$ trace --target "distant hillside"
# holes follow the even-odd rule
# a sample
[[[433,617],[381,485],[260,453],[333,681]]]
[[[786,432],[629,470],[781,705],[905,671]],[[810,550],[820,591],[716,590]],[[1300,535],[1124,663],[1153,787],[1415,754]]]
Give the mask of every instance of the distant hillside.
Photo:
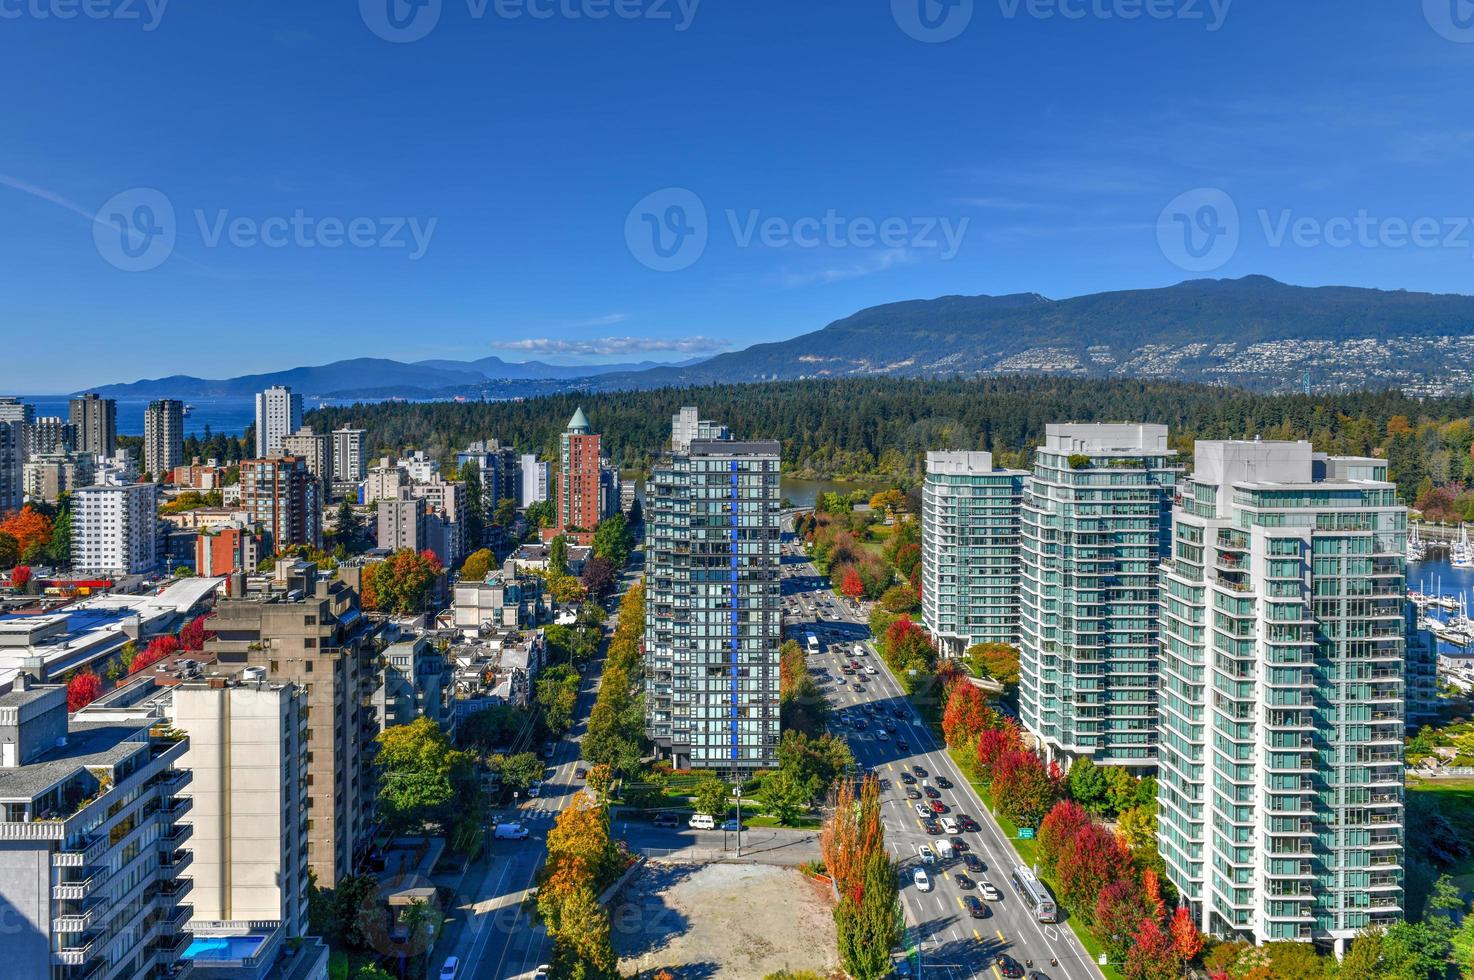
[[[378,358],[357,358],[324,365],[215,380],[180,375],[92,389],[106,397],[132,399],[167,397],[190,399],[248,397],[273,385],[285,385],[309,397],[419,398],[477,393],[500,397],[543,393],[542,385],[528,385],[526,390],[509,390],[500,381],[568,381],[586,379],[604,373],[638,372],[660,366],[657,362],[573,366],[553,365],[538,362],[514,363],[492,356],[474,361],[432,360],[410,363]],[[700,362],[687,360],[677,367],[689,366]]]
[[[1056,301],[1034,294],[940,298],[893,303],[866,309],[804,336],[713,357],[697,366],[601,376],[594,384],[602,390],[827,377],[888,376],[918,377],[1059,374],[1087,377],[1137,377],[1224,383],[1265,390],[1299,389],[1307,373],[1315,390],[1402,387],[1421,394],[1465,390],[1474,370],[1474,297],[1341,287],[1304,288],[1253,275],[1239,280],[1195,280],[1164,288],[1100,293]]]

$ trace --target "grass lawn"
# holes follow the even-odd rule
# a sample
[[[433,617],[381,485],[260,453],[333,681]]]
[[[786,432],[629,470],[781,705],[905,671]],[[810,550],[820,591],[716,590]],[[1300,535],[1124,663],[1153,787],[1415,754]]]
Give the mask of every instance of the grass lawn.
[[[743,823],[750,828],[774,828],[808,830],[816,830],[822,826],[822,821],[812,817],[804,817],[792,824],[782,824],[774,817],[766,815],[749,816],[744,810]]]
[[[1458,832],[1461,839],[1474,841],[1474,778],[1421,779],[1413,777],[1408,779],[1407,790],[1410,798],[1416,794],[1435,794],[1440,810]],[[1459,885],[1464,888],[1474,888],[1474,854],[1450,868],[1448,872],[1457,879]]]

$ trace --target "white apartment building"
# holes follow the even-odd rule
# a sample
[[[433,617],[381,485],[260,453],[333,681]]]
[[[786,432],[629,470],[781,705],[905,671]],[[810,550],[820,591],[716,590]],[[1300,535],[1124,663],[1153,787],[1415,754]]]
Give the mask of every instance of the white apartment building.
[[[283,454],[303,459],[309,474],[322,483],[325,491],[329,488],[332,472],[332,445],[329,435],[315,433],[311,427],[302,427],[282,440]]]
[[[77,570],[86,574],[121,576],[150,573],[157,568],[159,559],[158,508],[158,485],[151,482],[110,486],[92,486],[79,489],[73,495],[73,563]]]
[[[551,463],[540,462],[535,454],[523,454],[520,458],[521,472],[521,498],[518,504],[523,508],[548,499]]]
[[[687,406],[681,408],[677,414],[672,417],[671,443],[673,453],[684,453],[688,451],[692,442],[699,439],[725,440],[730,438],[730,432],[727,426],[714,421],[700,419],[698,407]]]
[[[439,459],[429,457],[421,450],[415,450],[399,461],[412,481],[420,483],[427,483],[439,479],[440,469]]]
[[[302,396],[283,386],[274,386],[256,395],[256,457],[261,458],[282,454],[283,440],[302,427]]]
[[[923,622],[945,656],[958,657],[970,646],[981,643],[1018,644],[1020,500],[1027,471],[995,469],[991,452],[928,452],[923,490],[922,537]]]
[[[406,470],[389,458],[381,458],[379,465],[369,469],[363,485],[362,505],[370,505],[381,500],[394,500],[398,498],[400,489],[407,486],[409,482],[409,476]]]
[[[170,721],[190,737],[183,763],[193,776],[186,794],[193,805],[185,821],[192,827],[193,880],[191,929],[199,936],[274,923],[283,938],[301,936],[307,932],[308,844],[306,702],[295,685],[251,677],[243,679],[221,677],[183,684],[173,689]]]
[[[1333,944],[1339,954],[1360,930],[1401,920],[1403,900],[1403,786],[1406,509],[1398,504],[1385,460],[1316,455],[1308,442],[1197,442],[1195,471],[1176,491],[1171,555],[1161,568],[1161,674],[1158,842],[1169,876],[1205,932],[1262,942],[1296,940]]]
[[[160,482],[170,476],[175,467],[183,464],[183,430],[184,406],[181,401],[170,399],[159,399],[149,403],[145,410],[144,421],[145,428],[143,454],[145,471]]]
[[[346,482],[359,483],[365,478],[367,461],[365,451],[365,430],[345,428],[332,431],[332,480],[336,482]]]

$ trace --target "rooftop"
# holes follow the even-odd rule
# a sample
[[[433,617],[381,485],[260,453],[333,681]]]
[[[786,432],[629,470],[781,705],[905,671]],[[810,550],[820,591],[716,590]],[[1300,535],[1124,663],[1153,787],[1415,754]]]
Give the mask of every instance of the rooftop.
[[[85,721],[72,718],[65,743],[51,750],[32,763],[12,769],[0,769],[0,801],[26,802],[65,780],[80,769],[112,768],[140,751],[147,751],[149,744],[146,735],[152,723],[146,719]]]

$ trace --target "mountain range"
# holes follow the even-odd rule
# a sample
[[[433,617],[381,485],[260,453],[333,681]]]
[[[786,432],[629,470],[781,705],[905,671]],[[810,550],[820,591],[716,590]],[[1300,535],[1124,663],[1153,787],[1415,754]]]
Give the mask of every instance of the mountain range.
[[[1162,288],[1104,292],[1055,301],[1034,293],[911,300],[871,307],[799,337],[675,365],[638,364],[573,366],[507,362],[493,356],[474,361],[429,360],[411,364],[368,358],[218,381],[179,377],[98,388],[105,396],[203,398],[248,395],[272,384],[285,384],[308,395],[323,397],[504,397],[524,383],[528,394],[575,388],[619,390],[824,377],[885,376],[921,377],[1020,374],[1151,377],[1227,384],[1262,390],[1400,388],[1419,395],[1466,391],[1474,374],[1474,297],[1352,287],[1300,287],[1257,275],[1233,280],[1193,280]]]

